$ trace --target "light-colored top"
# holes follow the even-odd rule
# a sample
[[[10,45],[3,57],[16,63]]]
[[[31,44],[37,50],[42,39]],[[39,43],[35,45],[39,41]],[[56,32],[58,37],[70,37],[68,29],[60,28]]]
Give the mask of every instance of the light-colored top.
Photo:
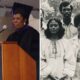
[[[64,30],[65,28],[65,32],[64,37],[68,39],[70,39],[74,37],[74,36],[78,34],[77,28],[76,28],[71,22],[68,26],[64,24],[63,25]]]
[[[68,25],[64,24],[63,19],[61,20],[62,24],[62,25],[65,30],[64,38],[70,39],[77,35],[78,34],[78,30],[77,29],[74,25],[74,16],[72,14],[71,19],[71,23]]]
[[[76,62],[76,56],[74,52],[73,53],[73,48],[72,47],[68,41],[67,39],[63,39],[63,38],[59,40],[56,41],[56,47],[55,49],[53,42],[55,41],[52,41],[46,38],[41,38],[40,43],[40,50],[41,48],[40,52],[41,56],[40,57],[40,75],[41,77],[45,77],[49,75],[50,75],[55,78],[56,77],[60,78],[64,76],[65,75],[67,75],[71,77],[74,76],[75,72]],[[55,50],[56,48],[56,52]]]
[[[77,60],[78,58],[80,63],[80,38],[79,40],[78,35],[76,35],[76,36],[71,39],[70,38],[71,44],[72,44],[74,49],[73,49],[75,52],[77,56]]]

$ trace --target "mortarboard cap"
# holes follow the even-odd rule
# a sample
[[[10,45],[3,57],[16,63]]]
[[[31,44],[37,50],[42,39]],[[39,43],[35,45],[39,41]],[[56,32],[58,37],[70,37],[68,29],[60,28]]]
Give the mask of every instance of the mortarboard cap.
[[[27,5],[20,3],[15,2],[13,5],[12,10],[13,14],[20,13],[24,18],[28,19],[33,8],[32,6]]]

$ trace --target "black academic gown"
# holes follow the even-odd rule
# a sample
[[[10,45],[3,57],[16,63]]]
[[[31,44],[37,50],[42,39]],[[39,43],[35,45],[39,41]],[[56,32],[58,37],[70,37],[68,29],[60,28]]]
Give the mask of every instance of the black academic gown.
[[[26,51],[27,52],[28,52],[31,57],[35,60],[37,64],[37,67],[38,69],[36,69],[39,70],[39,37],[39,33],[34,29],[28,25],[26,26],[24,26],[24,27],[17,30],[13,33],[7,38],[7,41],[16,41],[20,47]],[[39,72],[37,73],[39,77],[39,73],[40,72],[36,71]],[[38,80],[38,79],[37,78],[37,80]]]

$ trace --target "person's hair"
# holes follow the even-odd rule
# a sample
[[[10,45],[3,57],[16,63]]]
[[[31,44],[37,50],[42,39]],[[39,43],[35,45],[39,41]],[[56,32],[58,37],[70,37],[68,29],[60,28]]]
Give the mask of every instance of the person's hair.
[[[65,31],[63,27],[62,28],[62,24],[60,20],[56,18],[52,19],[50,19],[47,24],[47,29],[45,31],[45,35],[49,40],[51,38],[53,34],[50,32],[49,27],[50,23],[54,20],[59,24],[59,31],[54,35],[58,36],[58,39],[62,38],[64,34],[64,30]]]
[[[26,18],[26,22],[24,23],[29,24],[29,22],[25,14],[22,14],[24,13],[17,10],[13,13],[13,15],[20,14],[23,18],[24,21]]]
[[[73,10],[73,6],[71,5],[70,4],[70,2],[66,1],[65,1],[61,3],[59,7],[60,12],[62,13],[62,11],[63,7],[67,7],[69,4],[71,9],[71,12]]]
[[[80,14],[77,14],[74,18],[74,26],[77,27],[79,26],[80,22]]]

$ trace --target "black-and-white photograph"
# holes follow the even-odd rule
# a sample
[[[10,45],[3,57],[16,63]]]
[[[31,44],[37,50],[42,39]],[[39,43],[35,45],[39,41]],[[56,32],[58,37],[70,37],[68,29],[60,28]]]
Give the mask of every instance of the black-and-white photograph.
[[[40,3],[40,80],[80,80],[80,0],[41,0]]]

